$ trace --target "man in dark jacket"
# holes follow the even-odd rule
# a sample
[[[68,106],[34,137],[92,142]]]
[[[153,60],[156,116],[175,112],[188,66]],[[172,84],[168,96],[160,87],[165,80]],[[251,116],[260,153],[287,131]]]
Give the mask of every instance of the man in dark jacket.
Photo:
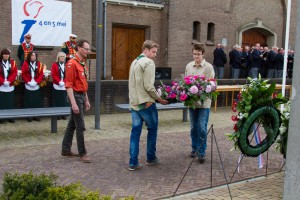
[[[239,45],[235,45],[234,48],[233,52],[232,53],[232,60],[231,60],[233,76],[232,78],[234,79],[238,79],[239,78],[242,67],[242,56],[241,47]]]
[[[241,73],[241,77],[243,78],[247,78],[249,74],[249,69],[251,65],[250,47],[247,44],[244,48],[244,51],[242,53],[242,68],[243,68]]]
[[[276,55],[278,52],[278,47],[274,46],[273,45],[271,52],[270,50],[267,56],[266,62],[267,70],[267,74],[266,78],[275,78],[275,70],[274,59]]]
[[[222,46],[219,42],[216,46],[216,48],[213,53],[214,57],[213,64],[217,79],[223,79],[224,75],[224,65],[226,64],[227,60],[226,55]]]
[[[283,77],[283,73],[284,57],[284,50],[285,49],[281,48],[278,50],[278,54],[274,57],[275,73],[275,78],[281,78]]]
[[[289,50],[288,55],[287,70],[287,74],[289,78],[292,78],[293,70],[294,56],[294,52],[293,50]]]
[[[251,66],[249,74],[251,78],[258,78],[258,72],[261,67],[263,59],[263,56],[261,51],[260,50],[260,43],[256,43],[255,48],[251,54]]]

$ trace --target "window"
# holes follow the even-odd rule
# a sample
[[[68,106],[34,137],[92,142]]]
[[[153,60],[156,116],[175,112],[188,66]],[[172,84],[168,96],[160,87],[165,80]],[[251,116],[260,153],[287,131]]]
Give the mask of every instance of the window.
[[[213,23],[208,23],[207,34],[207,42],[214,43],[215,26],[215,24]]]
[[[191,39],[195,40],[200,41],[200,22],[198,21],[194,21],[193,24],[193,37],[192,35],[193,38]]]

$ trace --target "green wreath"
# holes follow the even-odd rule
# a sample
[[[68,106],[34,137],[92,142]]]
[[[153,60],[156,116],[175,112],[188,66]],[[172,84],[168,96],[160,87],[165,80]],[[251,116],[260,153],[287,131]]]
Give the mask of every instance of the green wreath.
[[[240,136],[238,139],[238,144],[239,148],[244,155],[251,156],[255,157],[263,153],[268,150],[269,147],[275,142],[277,137],[279,133],[279,129],[281,122],[280,118],[280,114],[276,109],[269,106],[268,106],[257,109],[253,112],[249,116],[242,125],[240,129]],[[254,146],[249,143],[252,141],[249,141],[249,136],[252,132],[253,128],[252,128],[255,122],[262,124],[267,136],[266,137],[262,142]]]
[[[268,149],[275,141],[279,133],[280,133],[279,128],[281,126],[282,122],[280,118],[281,114],[277,109],[279,105],[287,103],[287,99],[281,95],[283,94],[275,94],[276,83],[268,84],[268,80],[262,80],[260,75],[258,79],[254,79],[248,78],[250,82],[242,87],[240,92],[237,97],[232,106],[232,110],[238,113],[230,118],[235,122],[233,129],[234,129],[234,133],[226,134],[228,137],[228,139],[234,142],[234,150],[238,149],[245,155],[254,157],[268,150]],[[265,128],[266,135],[265,139],[259,144],[253,146],[248,138],[252,132],[252,128],[255,122],[257,122]]]

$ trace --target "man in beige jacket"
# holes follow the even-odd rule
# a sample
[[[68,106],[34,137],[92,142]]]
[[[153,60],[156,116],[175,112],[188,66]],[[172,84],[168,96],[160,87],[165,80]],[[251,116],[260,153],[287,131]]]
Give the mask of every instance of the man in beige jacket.
[[[156,101],[164,105],[165,105],[169,102],[162,99],[158,94],[154,86],[155,76],[155,64],[153,60],[152,60],[156,55],[158,48],[158,44],[150,40],[146,40],[143,45],[142,54],[135,59],[132,63],[130,68],[129,79],[129,93],[130,107],[132,118],[132,127],[130,139],[130,147],[129,154],[130,152],[129,170],[133,171],[140,168],[141,166],[138,161],[139,149],[140,136],[142,131],[143,122],[145,122],[148,131],[147,140],[147,157],[146,164],[149,165],[159,164],[160,162],[156,155],[156,145],[158,126],[158,114],[155,102]]]

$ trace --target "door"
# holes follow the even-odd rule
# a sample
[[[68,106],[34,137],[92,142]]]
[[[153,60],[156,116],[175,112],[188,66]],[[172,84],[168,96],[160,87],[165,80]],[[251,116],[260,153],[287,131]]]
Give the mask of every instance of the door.
[[[135,58],[139,56],[142,50],[142,46],[145,39],[145,30],[143,29],[121,28],[119,27],[114,27],[113,29],[113,33],[112,56],[112,75],[114,80],[128,80],[129,76],[129,71],[131,63]]]
[[[256,43],[260,43],[261,46],[267,46],[267,36],[263,34],[256,29],[249,29],[251,30],[244,31],[242,37],[242,46],[249,45],[251,48],[251,46],[255,46]]]

